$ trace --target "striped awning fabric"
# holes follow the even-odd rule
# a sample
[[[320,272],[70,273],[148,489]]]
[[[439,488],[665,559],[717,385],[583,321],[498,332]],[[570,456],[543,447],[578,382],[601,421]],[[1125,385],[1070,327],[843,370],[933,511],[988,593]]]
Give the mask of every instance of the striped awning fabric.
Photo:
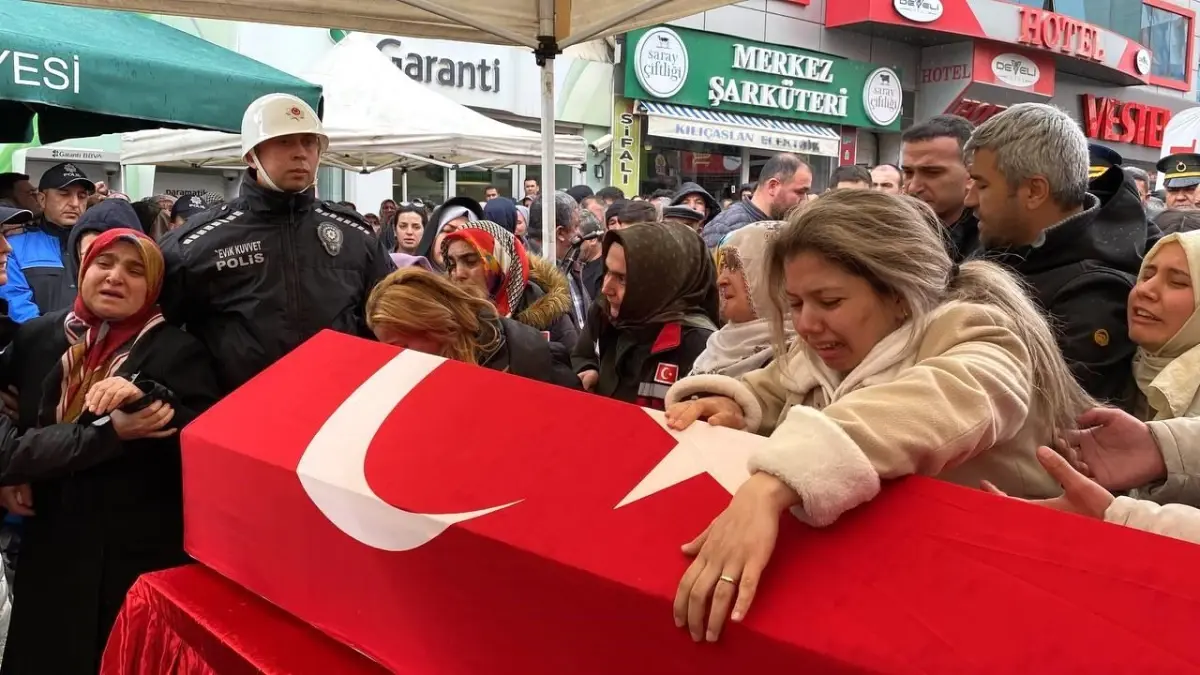
[[[817,138],[841,139],[840,131],[828,125],[746,115],[715,110],[698,108],[648,101],[640,101],[639,105],[646,114],[685,120],[689,120],[750,128]]]

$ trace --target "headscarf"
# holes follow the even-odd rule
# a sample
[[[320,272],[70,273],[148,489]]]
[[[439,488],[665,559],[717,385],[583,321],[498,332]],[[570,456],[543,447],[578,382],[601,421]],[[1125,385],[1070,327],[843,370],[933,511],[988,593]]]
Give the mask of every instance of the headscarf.
[[[398,269],[409,267],[420,267],[428,271],[434,272],[430,263],[425,257],[396,252],[390,254],[391,259]]]
[[[448,260],[448,251],[451,243],[460,240],[471,244],[480,256],[485,269],[487,292],[501,317],[509,317],[516,306],[529,282],[530,270],[529,258],[523,245],[512,233],[489,221],[478,221],[466,224],[443,239],[441,253],[444,260]]]
[[[433,211],[426,223],[422,236],[415,253],[428,259],[433,263],[433,248],[436,238],[445,224],[454,219],[465,215],[470,223],[482,219],[482,208],[475,200],[465,197],[455,197],[450,199]]]
[[[783,223],[779,221],[764,221],[749,225],[730,233],[723,238],[716,251],[716,264],[718,275],[725,271],[740,272],[755,316],[753,320],[739,324],[727,323],[709,337],[705,350],[695,361],[692,374],[713,373],[737,377],[766,366],[773,357],[770,320],[767,313],[774,302],[768,287],[766,261],[769,247]],[[784,321],[789,343],[795,331],[790,322]]]
[[[605,260],[612,244],[623,246],[626,264],[627,291],[617,317],[609,321],[618,328],[631,328],[668,323],[703,314],[715,327],[719,321],[719,306],[714,262],[701,238],[692,228],[676,223],[641,224],[607,232],[603,242],[603,253]],[[602,296],[593,305],[601,310],[603,316],[611,316],[607,298]]]
[[[1154,419],[1165,419],[1184,416],[1192,406],[1200,386],[1200,231],[1169,234],[1160,240],[1144,258],[1142,269],[1152,262],[1163,246],[1176,241],[1183,249],[1191,276],[1194,305],[1193,313],[1178,332],[1157,352],[1151,353],[1139,347],[1133,361],[1133,372],[1137,385],[1155,414]]]
[[[530,220],[530,212],[529,207],[517,204],[516,208],[518,212],[526,224],[528,231],[528,227]],[[515,225],[514,230],[515,232]]]
[[[515,233],[517,212],[515,202],[505,197],[498,197],[487,202],[483,208],[483,220],[493,222],[510,232]]]
[[[163,281],[165,267],[162,253],[151,238],[139,231],[123,228],[110,230],[99,235],[84,257],[78,277],[80,292],[64,323],[64,329],[70,346],[61,359],[62,379],[56,415],[57,421],[68,423],[76,421],[82,413],[85,395],[92,385],[113,375],[125,361],[133,346],[140,337],[164,320],[157,302]],[[84,276],[98,256],[120,242],[130,243],[139,250],[145,270],[147,293],[142,307],[131,316],[116,322],[105,321],[94,314],[85,304],[82,292]]]

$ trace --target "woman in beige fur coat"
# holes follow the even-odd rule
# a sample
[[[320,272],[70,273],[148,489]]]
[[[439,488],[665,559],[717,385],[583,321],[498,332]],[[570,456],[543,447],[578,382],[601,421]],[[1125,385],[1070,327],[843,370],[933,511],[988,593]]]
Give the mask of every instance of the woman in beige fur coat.
[[[776,342],[782,343],[782,321],[791,320],[798,338],[793,349],[770,366],[736,379],[712,374],[686,378],[673,386],[668,395],[668,421],[679,430],[699,419],[771,437],[750,459],[751,478],[738,490],[730,504],[685,551],[696,557],[679,586],[675,606],[676,625],[689,627],[693,639],[716,640],[733,601],[732,620],[743,618],[773,549],[781,514],[789,509],[814,526],[830,525],[843,513],[877,496],[883,480],[922,473],[976,488],[985,478],[1012,495],[1037,498],[1057,495],[1061,489],[1037,462],[1034,451],[1074,424],[1075,417],[1094,404],[1072,379],[1047,323],[1014,277],[990,262],[974,261],[955,267],[942,246],[942,225],[929,208],[914,199],[851,189],[829,194],[793,214],[766,257],[768,283],[778,306],[772,310]]]

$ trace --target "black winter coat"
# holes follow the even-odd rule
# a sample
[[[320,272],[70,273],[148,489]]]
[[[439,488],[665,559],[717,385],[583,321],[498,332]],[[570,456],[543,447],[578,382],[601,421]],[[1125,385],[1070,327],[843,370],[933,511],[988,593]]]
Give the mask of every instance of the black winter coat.
[[[582,388],[579,380],[567,365],[553,355],[550,345],[540,331],[510,319],[500,319],[502,342],[500,348],[495,352],[481,365],[487,368],[504,372],[534,380],[578,390]]]
[[[66,312],[58,312],[24,323],[6,354],[0,371],[20,387],[20,438],[7,434],[0,446],[0,484],[32,483],[34,516],[25,519],[20,568],[14,587],[14,608],[0,675],[92,675],[97,672],[107,638],[127,591],[140,574],[188,563],[183,547],[182,485],[179,436],[122,442],[109,425],[58,424],[54,421],[61,380],[60,358],[68,347],[62,326]],[[169,401],[177,412],[170,426],[181,429],[220,396],[211,355],[195,338],[167,323],[142,336],[119,371],[119,375],[157,382],[173,392]]]
[[[353,210],[315,199],[311,190],[300,194],[270,191],[256,184],[247,171],[238,198],[192,217],[185,225],[167,234],[161,243],[167,266],[162,303],[167,319],[195,334],[213,355],[220,355],[217,374],[224,392],[232,391],[324,328],[370,337],[364,315],[367,294],[395,267],[367,223]]]
[[[592,369],[599,373],[599,380],[592,393],[650,408],[663,409],[666,393],[670,386],[690,372],[696,359],[706,349],[708,338],[715,329],[707,318],[653,325],[632,329],[618,329],[600,315],[599,306],[594,304],[587,323],[572,355],[572,364],[576,375]],[[599,359],[594,351],[597,340],[599,344]]]
[[[1132,412],[1137,395],[1130,366],[1137,346],[1127,337],[1127,299],[1137,278],[1150,234],[1156,231],[1148,222],[1134,183],[1116,166],[1091,182],[1084,211],[1045,231],[1042,240],[1032,246],[983,252],[985,256],[1010,267],[1030,284],[1035,300],[1050,314],[1058,330],[1059,346],[1074,375],[1085,390],[1095,398]]]

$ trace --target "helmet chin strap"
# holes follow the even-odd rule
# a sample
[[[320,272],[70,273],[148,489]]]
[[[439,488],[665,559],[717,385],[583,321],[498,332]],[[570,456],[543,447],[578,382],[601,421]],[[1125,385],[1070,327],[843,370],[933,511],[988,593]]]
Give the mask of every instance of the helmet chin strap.
[[[251,165],[257,172],[263,184],[269,189],[278,192],[288,192],[278,187],[267,172],[263,167],[256,153],[256,150],[251,150],[249,154]],[[308,189],[316,186],[317,182],[314,175],[314,181],[302,190],[296,191],[299,193],[306,192]]]

